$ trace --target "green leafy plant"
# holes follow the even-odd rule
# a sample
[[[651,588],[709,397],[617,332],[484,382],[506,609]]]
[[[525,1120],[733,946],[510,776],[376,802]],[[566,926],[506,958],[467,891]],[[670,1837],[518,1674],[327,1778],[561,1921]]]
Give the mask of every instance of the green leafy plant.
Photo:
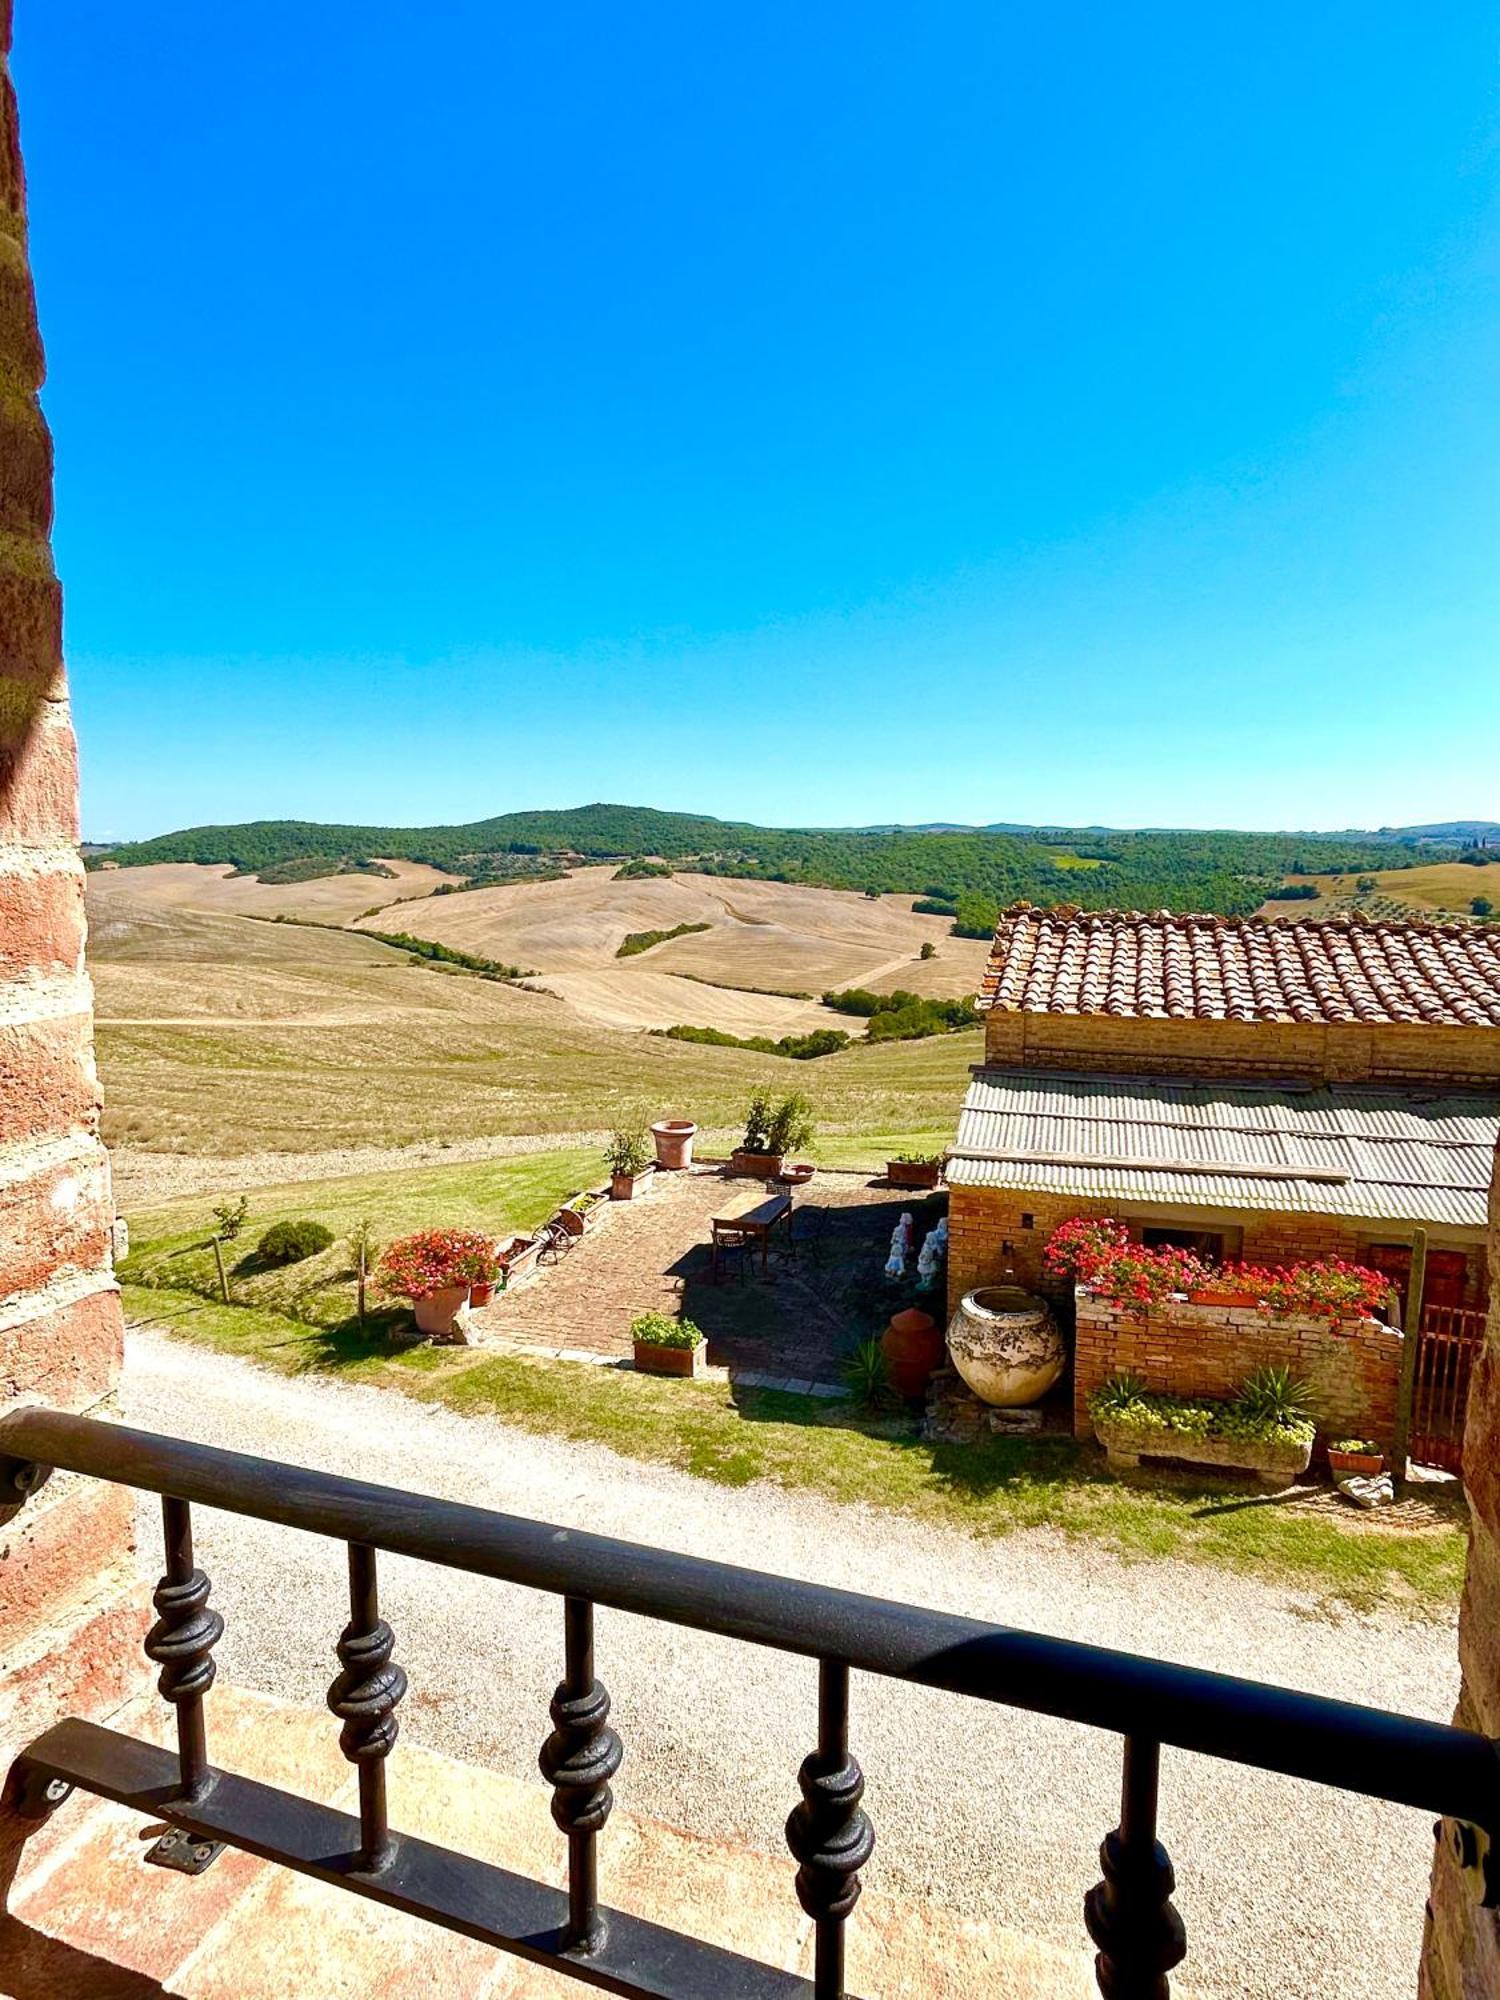
[[[1329,1441],[1327,1449],[1332,1454],[1340,1454],[1350,1456],[1383,1456],[1380,1445],[1372,1440],[1353,1438],[1341,1438]]]
[[[1315,1428],[1307,1407],[1307,1388],[1282,1367],[1256,1370],[1232,1402],[1199,1401],[1150,1392],[1140,1378],[1126,1373],[1110,1377],[1089,1399],[1090,1415],[1144,1436],[1297,1445],[1311,1444]]]
[[[241,1195],[237,1202],[216,1205],[211,1209],[217,1225],[216,1234],[219,1241],[228,1242],[235,1240],[240,1235],[249,1212],[249,1196]]]
[[[328,1248],[334,1239],[332,1231],[315,1219],[282,1220],[271,1225],[262,1235],[257,1246],[257,1256],[262,1265],[285,1266],[300,1262]]]
[[[888,1362],[878,1339],[868,1338],[855,1347],[842,1364],[841,1375],[853,1401],[859,1406],[868,1410],[886,1410],[895,1407],[898,1400],[891,1378]]]
[[[903,1152],[889,1156],[895,1163],[928,1167],[941,1166],[944,1156],[941,1152],[929,1153]]]
[[[1306,1382],[1294,1376],[1286,1365],[1267,1365],[1258,1368],[1246,1379],[1232,1405],[1249,1423],[1291,1431],[1311,1422],[1311,1390]]]
[[[744,1130],[741,1146],[742,1150],[752,1153],[765,1153],[769,1151],[769,1134],[775,1107],[771,1093],[763,1088],[758,1088],[751,1093],[747,1104]]]
[[[644,1345],[677,1350],[694,1350],[704,1343],[705,1335],[692,1320],[677,1318],[662,1312],[649,1312],[634,1318],[630,1328],[632,1339]]]
[[[642,1172],[651,1162],[653,1155],[652,1145],[644,1128],[619,1128],[612,1133],[603,1155],[612,1175],[633,1176]]]
[[[802,1093],[791,1093],[774,1106],[768,1129],[766,1151],[774,1155],[784,1156],[807,1146],[814,1137],[815,1129],[810,1101]]]

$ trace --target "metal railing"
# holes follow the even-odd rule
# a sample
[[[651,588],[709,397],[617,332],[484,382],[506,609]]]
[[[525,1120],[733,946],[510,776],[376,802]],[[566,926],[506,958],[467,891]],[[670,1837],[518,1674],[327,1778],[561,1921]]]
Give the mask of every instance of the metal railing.
[[[1186,1948],[1170,1863],[1156,1832],[1160,1748],[1164,1744],[1427,1810],[1455,1822],[1454,1839],[1482,1853],[1500,1848],[1500,1759],[1490,1739],[1457,1728],[667,1552],[33,1407],[0,1419],[0,1514],[14,1512],[55,1467],[163,1495],[166,1560],[146,1647],[178,1719],[177,1753],[80,1720],[64,1720],[27,1747],[11,1773],[10,1796],[22,1812],[44,1816],[75,1786],[180,1828],[201,1858],[226,1843],[489,1943],[618,1995],[725,2000],[839,2000],[844,1993],[844,1937],[874,1840],[847,1726],[850,1671],[879,1674],[1097,1727],[1124,1737],[1121,1820],[1100,1849],[1103,1879],[1084,1899],[1100,1989],[1108,2000],[1162,2000]],[[594,1664],[593,1612],[598,1604],[817,1660],[818,1742],[799,1770],[800,1799],[786,1824],[799,1902],[815,1925],[815,1973],[808,1981],[599,1904],[595,1854],[623,1753]],[[377,1601],[377,1552],[396,1554],[562,1596],[564,1667],[540,1760],[569,1856],[567,1893],[389,1828],[383,1774],[406,1684]],[[190,1508],[194,1502],[347,1543],[351,1615],[335,1647],[341,1667],[328,1696],[359,1779],[358,1818],[211,1765],[203,1711],[223,1626],[193,1555]]]

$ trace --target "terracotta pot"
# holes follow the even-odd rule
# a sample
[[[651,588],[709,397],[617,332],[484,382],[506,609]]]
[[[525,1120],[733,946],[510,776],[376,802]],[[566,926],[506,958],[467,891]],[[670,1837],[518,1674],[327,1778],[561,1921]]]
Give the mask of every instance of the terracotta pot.
[[[634,1340],[633,1347],[634,1368],[639,1372],[676,1377],[693,1377],[701,1372],[706,1343],[700,1342],[695,1348],[672,1348]]]
[[[673,1171],[681,1170],[691,1167],[693,1144],[698,1128],[694,1122],[686,1120],[663,1120],[651,1125],[651,1130],[656,1149],[657,1165],[664,1170]]]
[[[470,1286],[469,1300],[470,1306],[477,1309],[487,1306],[492,1302],[494,1286],[492,1281],[481,1281]]]
[[[731,1155],[731,1172],[737,1175],[765,1179],[780,1178],[784,1166],[784,1157],[780,1155],[750,1152],[737,1148]]]
[[[1256,1299],[1252,1293],[1224,1288],[1204,1287],[1190,1292],[1189,1303],[1195,1305],[1209,1305],[1246,1308],[1256,1305]]]
[[[462,1338],[462,1325],[466,1316],[471,1287],[465,1284],[444,1287],[425,1297],[413,1301],[414,1317],[419,1330],[435,1339],[443,1340]]]
[[[778,1177],[783,1183],[794,1186],[806,1185],[813,1177],[816,1169],[809,1163],[789,1163],[784,1164]]]
[[[1022,1407],[1038,1402],[1063,1373],[1066,1357],[1063,1339],[1044,1301],[1014,1286],[982,1287],[965,1294],[948,1327],[947,1344],[957,1371],[982,1402],[1001,1407]]]
[[[616,1201],[630,1201],[648,1186],[656,1170],[652,1165],[634,1174],[616,1173],[611,1177],[610,1198]]]
[[[880,1344],[887,1363],[892,1385],[904,1399],[913,1400],[925,1395],[932,1374],[942,1362],[944,1341],[939,1324],[927,1313],[915,1308],[908,1308],[894,1315],[881,1337]]]
[[[1338,1451],[1330,1447],[1327,1454],[1330,1470],[1334,1475],[1346,1476],[1375,1477],[1384,1470],[1385,1461],[1383,1453],[1355,1453]]]
[[[939,1184],[942,1172],[941,1163],[906,1162],[894,1160],[887,1160],[886,1179],[895,1186],[930,1189],[935,1189]]]

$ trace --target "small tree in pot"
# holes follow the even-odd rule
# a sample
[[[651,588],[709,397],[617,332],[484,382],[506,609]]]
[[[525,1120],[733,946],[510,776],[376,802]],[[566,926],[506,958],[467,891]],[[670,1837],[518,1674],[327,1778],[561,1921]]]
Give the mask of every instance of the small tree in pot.
[[[766,1089],[756,1089],[748,1103],[743,1141],[733,1154],[731,1164],[736,1172],[767,1178],[779,1177],[787,1155],[807,1145],[815,1135],[810,1102],[802,1093],[792,1093],[778,1101]]]

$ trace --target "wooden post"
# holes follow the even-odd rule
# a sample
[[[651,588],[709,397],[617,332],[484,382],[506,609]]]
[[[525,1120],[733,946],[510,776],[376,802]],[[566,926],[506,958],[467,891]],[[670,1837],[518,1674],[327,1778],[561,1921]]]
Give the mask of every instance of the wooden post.
[[[222,1300],[226,1305],[230,1303],[230,1296],[220,1237],[216,1235],[211,1241],[215,1257]]]
[[[366,1312],[367,1264],[365,1242],[361,1240],[358,1247],[357,1260],[357,1316],[359,1328],[363,1330],[365,1324]]]
[[[1392,1483],[1399,1489],[1406,1481],[1414,1394],[1418,1342],[1420,1334],[1427,1250],[1427,1234],[1424,1228],[1414,1228],[1404,1319],[1402,1359],[1392,1451]]]

